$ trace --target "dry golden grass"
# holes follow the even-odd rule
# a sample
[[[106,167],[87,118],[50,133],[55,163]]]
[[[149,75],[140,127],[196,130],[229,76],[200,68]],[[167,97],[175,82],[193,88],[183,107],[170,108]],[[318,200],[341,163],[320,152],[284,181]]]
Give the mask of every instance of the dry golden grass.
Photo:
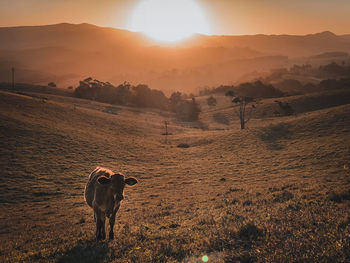
[[[45,103],[36,97],[0,92],[0,141],[2,174],[0,178],[0,233],[1,241],[0,262],[201,262],[204,255],[212,262],[350,262],[350,191],[350,104],[330,108],[322,107],[316,111],[307,111],[296,116],[275,118],[268,114],[263,118],[262,110],[273,106],[273,100],[265,100],[256,114],[261,118],[250,120],[247,130],[240,130],[239,125],[225,97],[218,98],[218,106],[211,108],[205,105],[205,98],[199,99],[203,109],[200,122],[193,124],[176,122],[170,114],[154,111],[133,109],[50,95]],[[140,183],[126,189],[126,197],[118,214],[115,229],[116,239],[112,242],[95,242],[92,210],[84,203],[83,190],[89,174],[97,166],[103,166],[135,176]],[[227,116],[229,123],[218,123],[212,116],[218,112]],[[168,143],[162,135],[164,131],[163,120],[170,120]],[[176,147],[181,143],[188,144],[189,148]],[[292,98],[301,103],[306,97]]]

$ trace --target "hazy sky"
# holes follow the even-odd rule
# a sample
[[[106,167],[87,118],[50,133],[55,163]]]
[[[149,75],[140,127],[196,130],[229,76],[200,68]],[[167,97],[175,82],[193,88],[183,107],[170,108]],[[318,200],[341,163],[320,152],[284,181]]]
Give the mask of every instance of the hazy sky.
[[[201,6],[211,26],[211,32],[215,34],[255,34],[259,33],[270,34],[306,34],[329,30],[337,34],[350,33],[350,0],[196,0]],[[84,22],[99,25],[128,29],[129,19],[133,11],[140,0],[0,0],[0,26],[35,25],[53,24],[62,22],[79,23]]]

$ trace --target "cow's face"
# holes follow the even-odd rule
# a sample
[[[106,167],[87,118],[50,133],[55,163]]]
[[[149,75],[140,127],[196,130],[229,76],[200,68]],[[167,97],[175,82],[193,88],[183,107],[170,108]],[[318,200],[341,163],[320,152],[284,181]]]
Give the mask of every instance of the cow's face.
[[[114,174],[109,178],[102,176],[98,179],[98,183],[102,184],[103,185],[110,186],[111,191],[113,195],[113,198],[115,202],[119,202],[123,200],[124,199],[123,194],[124,189],[125,185],[133,185],[137,183],[136,179],[131,177],[126,179],[125,180],[124,175],[117,173],[119,174]]]

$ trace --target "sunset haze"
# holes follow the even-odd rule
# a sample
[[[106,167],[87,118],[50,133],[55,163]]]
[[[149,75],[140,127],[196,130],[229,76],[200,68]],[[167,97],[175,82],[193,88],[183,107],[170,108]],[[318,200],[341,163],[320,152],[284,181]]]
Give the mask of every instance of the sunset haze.
[[[350,11],[350,2],[346,0],[335,0],[331,1],[325,0],[299,0],[295,1],[291,0],[281,1],[267,0],[263,1],[259,0],[244,1],[240,0],[196,0],[195,2],[200,5],[211,26],[211,34],[221,35],[270,34],[308,34],[328,30],[338,34],[344,34],[349,33],[350,23],[349,15]],[[124,29],[130,29],[130,19],[135,9],[141,1],[133,0],[103,0],[99,1],[89,0],[78,0],[74,1],[62,0],[16,0],[12,1],[0,0],[0,26],[39,25],[54,24],[63,22],[78,23],[89,23],[102,26],[114,27]],[[186,11],[186,5],[182,8]],[[181,12],[177,15],[181,18]]]

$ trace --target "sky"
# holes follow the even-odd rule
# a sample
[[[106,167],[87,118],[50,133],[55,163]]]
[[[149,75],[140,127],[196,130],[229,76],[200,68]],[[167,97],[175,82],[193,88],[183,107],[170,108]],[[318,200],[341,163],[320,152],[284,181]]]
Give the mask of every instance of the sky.
[[[290,34],[301,35],[329,30],[337,34],[350,34],[350,0],[195,0],[200,6],[210,25],[212,34],[223,35],[268,34]],[[124,29],[130,29],[130,19],[140,0],[15,0],[0,0],[0,27],[13,26],[58,24],[63,22],[74,23],[88,23],[100,26],[114,27]]]

